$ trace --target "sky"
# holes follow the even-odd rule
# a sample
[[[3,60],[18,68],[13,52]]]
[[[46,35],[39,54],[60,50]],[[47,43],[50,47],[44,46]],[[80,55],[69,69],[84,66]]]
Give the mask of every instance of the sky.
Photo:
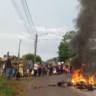
[[[26,0],[33,20],[36,31],[38,34],[38,39],[37,54],[40,55],[43,60],[45,60],[58,56],[57,51],[58,53],[58,47],[62,38],[63,35],[67,32],[74,29],[75,25],[74,19],[76,19],[78,11],[77,7],[78,5],[78,4],[77,0]],[[30,24],[29,24],[25,14],[22,6],[22,2],[19,0],[0,0],[0,57],[1,57],[9,51],[10,53],[10,55],[17,55],[18,53],[19,40],[21,39],[21,49],[20,54],[21,56],[28,53],[34,53],[34,33],[36,34],[32,25],[30,28]],[[17,5],[18,10],[19,8],[19,13],[16,9],[16,8]],[[15,7],[13,2],[14,1],[16,5]],[[27,8],[25,7],[24,7],[25,9]],[[23,16],[23,20],[22,18]],[[24,21],[25,19],[25,23]],[[26,27],[27,25],[27,29]]]

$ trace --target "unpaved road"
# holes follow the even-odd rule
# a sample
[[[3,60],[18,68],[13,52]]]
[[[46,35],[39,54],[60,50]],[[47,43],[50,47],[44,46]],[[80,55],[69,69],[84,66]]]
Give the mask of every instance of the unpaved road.
[[[77,92],[71,90],[73,89],[66,87],[68,88],[54,87],[48,86],[48,84],[57,83],[59,81],[64,80],[68,80],[69,79],[70,81],[71,76],[69,75],[58,75],[54,76],[49,76],[39,77],[35,77],[35,79],[31,81],[33,82],[29,85],[31,85],[29,90],[25,92],[25,96],[84,96],[82,95],[81,95]],[[42,87],[43,88],[40,88],[34,89],[34,86],[38,86],[38,85]]]

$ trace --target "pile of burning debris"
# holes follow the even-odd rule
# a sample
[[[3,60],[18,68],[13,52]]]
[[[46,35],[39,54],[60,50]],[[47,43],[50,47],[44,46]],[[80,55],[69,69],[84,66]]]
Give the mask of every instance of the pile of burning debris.
[[[82,69],[74,71],[72,77],[72,81],[67,82],[65,81],[61,81],[56,84],[52,84],[48,86],[58,86],[63,87],[72,86],[82,90],[84,89],[90,91],[94,91],[92,90],[96,89],[96,84],[95,79],[93,75],[87,77],[87,78],[83,76],[82,71]]]

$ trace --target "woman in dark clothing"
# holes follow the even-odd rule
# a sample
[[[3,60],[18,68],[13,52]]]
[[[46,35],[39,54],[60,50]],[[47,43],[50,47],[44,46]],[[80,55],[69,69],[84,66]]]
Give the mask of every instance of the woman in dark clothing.
[[[58,75],[62,74],[61,73],[61,65],[58,65]]]
[[[50,66],[50,70],[49,75],[52,75],[53,73],[53,68],[54,67]]]
[[[42,70],[42,65],[41,63],[38,67],[38,76],[41,76]]]
[[[70,65],[70,73],[72,73],[72,65]]]
[[[56,73],[58,76],[58,70],[59,70],[57,65],[56,68]]]
[[[5,65],[6,77],[6,79],[10,79],[11,75],[11,69],[12,67],[11,60],[12,59],[8,58]]]
[[[43,69],[43,76],[46,75],[47,75],[47,68],[43,67],[42,71]]]
[[[61,69],[61,74],[63,74],[63,64],[61,64],[60,71]]]

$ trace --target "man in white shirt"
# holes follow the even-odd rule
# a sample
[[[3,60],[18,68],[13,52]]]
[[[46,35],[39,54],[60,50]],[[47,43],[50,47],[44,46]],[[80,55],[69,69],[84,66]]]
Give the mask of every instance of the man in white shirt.
[[[34,65],[34,76],[37,76],[38,66],[37,61]]]

